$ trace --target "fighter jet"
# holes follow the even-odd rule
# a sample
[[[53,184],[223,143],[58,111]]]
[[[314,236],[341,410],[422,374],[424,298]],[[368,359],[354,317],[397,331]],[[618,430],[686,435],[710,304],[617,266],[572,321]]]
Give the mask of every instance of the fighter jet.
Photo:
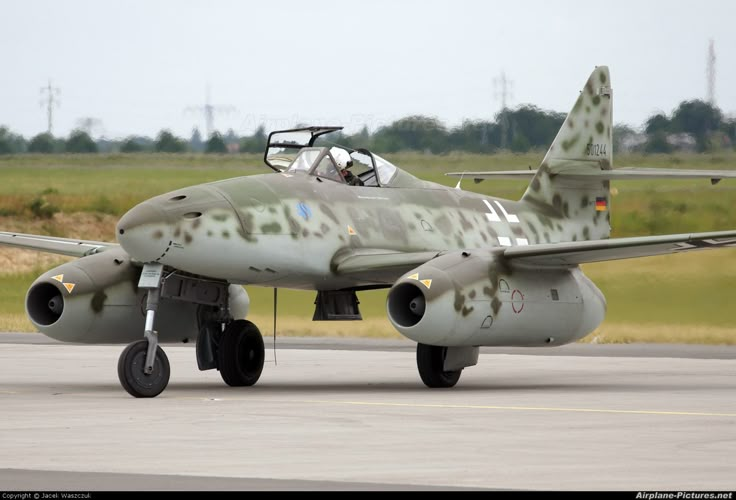
[[[171,366],[159,343],[196,341],[196,359],[200,370],[217,369],[229,386],[253,386],[260,378],[264,364],[264,343],[258,327],[246,319],[250,301],[242,285],[317,291],[314,320],[360,320],[356,291],[388,288],[386,312],[395,329],[417,343],[416,360],[422,382],[433,389],[456,386],[463,370],[478,363],[479,346],[558,346],[582,339],[602,323],[606,310],[605,297],[578,266],[585,263],[736,246],[736,231],[610,239],[610,180],[705,177],[713,182],[736,176],[732,171],[612,168],[612,89],[608,67],[600,66],[593,71],[537,171],[461,172],[452,175],[476,179],[501,178],[529,179],[529,186],[519,201],[505,200],[420,180],[369,150],[318,144],[339,127],[311,127],[270,133],[264,159],[274,172],[219,181],[178,190],[141,202],[122,217],[116,227],[118,244],[1,232],[1,244],[80,257],[41,275],[28,290],[25,303],[28,317],[39,331],[59,341],[82,343],[128,343],[118,361],[118,375],[123,388],[134,397],[157,397],[168,384]]]

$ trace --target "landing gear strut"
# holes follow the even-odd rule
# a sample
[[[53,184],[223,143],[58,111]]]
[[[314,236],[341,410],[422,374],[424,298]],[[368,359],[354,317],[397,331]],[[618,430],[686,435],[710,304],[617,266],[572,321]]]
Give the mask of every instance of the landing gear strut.
[[[418,343],[416,352],[417,364],[420,376],[423,382],[427,387],[434,388],[449,388],[456,385],[462,372],[462,368],[451,371],[445,371],[444,367],[448,351],[448,347],[434,346]]]
[[[120,356],[118,364],[118,376],[121,384],[128,393],[135,397],[154,397],[161,393],[167,386],[170,376],[170,365],[167,357],[163,350],[158,346],[158,335],[154,328],[154,323],[161,292],[161,276],[164,267],[160,264],[145,264],[139,283],[139,288],[148,289],[144,338],[129,345]]]

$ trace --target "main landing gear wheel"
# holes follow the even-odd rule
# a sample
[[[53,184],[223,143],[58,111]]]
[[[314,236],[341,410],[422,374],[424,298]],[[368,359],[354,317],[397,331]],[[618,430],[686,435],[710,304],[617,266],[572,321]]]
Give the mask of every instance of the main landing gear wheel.
[[[218,351],[218,366],[223,379],[229,386],[252,386],[257,382],[262,372],[265,358],[265,349],[263,339],[256,325],[246,320],[235,320],[228,325],[222,335]]]
[[[170,377],[170,366],[168,358],[162,348],[157,346],[153,371],[150,375],[145,373],[146,358],[148,347],[148,340],[143,339],[132,343],[121,353],[118,364],[118,375],[120,383],[127,392],[136,398],[148,398],[157,396],[166,388]]]
[[[433,346],[418,343],[416,355],[419,374],[423,382],[427,387],[434,388],[449,388],[456,385],[461,375],[462,369],[455,371],[444,371],[444,363],[447,352],[447,347]]]

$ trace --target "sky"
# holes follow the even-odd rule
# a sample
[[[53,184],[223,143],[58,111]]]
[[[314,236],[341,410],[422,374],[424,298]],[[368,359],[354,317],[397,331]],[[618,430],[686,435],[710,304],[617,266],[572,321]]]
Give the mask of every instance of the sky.
[[[262,122],[269,130],[301,124],[344,125],[349,133],[367,125],[372,130],[411,113],[433,116],[453,127],[468,119],[491,119],[501,109],[500,87],[493,84],[503,72],[512,83],[508,106],[530,103],[544,109],[567,113],[595,65],[609,65],[614,95],[614,121],[639,127],[654,112],[670,113],[682,100],[705,98],[707,45],[712,38],[716,52],[716,102],[727,115],[736,117],[736,1],[618,0],[614,2],[509,0],[503,2],[483,0],[360,0],[260,1],[228,0],[84,1],[0,0],[0,124],[28,137],[44,131],[48,125],[39,90],[50,81],[60,90],[60,106],[54,110],[54,135],[66,135],[86,117],[101,120],[93,134],[118,139],[132,134],[153,135],[165,127],[187,138],[195,126],[204,131],[204,115],[195,108],[204,106],[207,86],[211,87],[211,103],[223,110],[215,117],[215,128],[248,135]]]

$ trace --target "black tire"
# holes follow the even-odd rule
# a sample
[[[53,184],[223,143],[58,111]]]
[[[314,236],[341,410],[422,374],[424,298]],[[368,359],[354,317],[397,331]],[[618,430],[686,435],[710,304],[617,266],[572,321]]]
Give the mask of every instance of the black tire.
[[[418,343],[416,355],[419,374],[424,384],[430,388],[450,388],[456,385],[462,372],[462,369],[455,371],[443,371],[445,357],[447,352],[447,347],[433,346]]]
[[[237,320],[231,322],[226,328],[221,337],[218,350],[218,366],[221,375],[226,384],[234,387],[253,386],[259,379],[263,369],[265,358],[265,349],[263,339],[256,325],[246,320]]]
[[[161,347],[157,347],[153,372],[149,375],[145,374],[144,370],[148,346],[148,341],[144,339],[132,343],[121,353],[118,364],[118,377],[123,388],[131,395],[138,398],[150,398],[159,395],[167,386],[170,376],[170,366],[168,358]]]

